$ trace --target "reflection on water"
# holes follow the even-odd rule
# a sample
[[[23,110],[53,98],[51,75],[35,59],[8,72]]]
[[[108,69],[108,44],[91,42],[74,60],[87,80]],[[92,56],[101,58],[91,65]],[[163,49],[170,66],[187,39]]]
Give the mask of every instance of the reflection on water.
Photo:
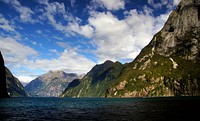
[[[16,98],[0,99],[0,120],[4,121],[47,121],[79,121],[124,121],[162,121],[166,120],[167,121],[174,120],[178,121],[183,119],[186,120],[191,121],[197,118],[199,118],[198,114],[200,107],[200,97],[177,97],[175,98],[169,97],[167,98],[140,98],[118,99],[120,98],[115,99],[111,98],[112,99],[96,98],[77,98],[79,99],[71,98]]]

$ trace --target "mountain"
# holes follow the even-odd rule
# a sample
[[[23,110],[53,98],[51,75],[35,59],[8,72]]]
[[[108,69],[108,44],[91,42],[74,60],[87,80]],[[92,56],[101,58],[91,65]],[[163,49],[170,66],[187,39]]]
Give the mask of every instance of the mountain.
[[[66,89],[62,94],[61,97],[106,97],[107,90],[109,86],[118,76],[123,66],[121,63],[117,62],[113,63],[112,61],[107,61],[102,64],[94,66],[82,79],[78,79],[74,80],[70,83]]]
[[[0,98],[5,98],[9,97],[7,90],[7,87],[6,84],[7,86],[6,81],[6,72],[4,62],[3,56],[2,55],[0,50]]]
[[[154,36],[149,44],[144,48],[133,62],[126,64],[117,80],[110,87],[108,91],[108,97],[124,97],[157,96],[193,96],[200,95],[200,0],[182,0],[174,11],[170,15],[167,21],[162,29]]]
[[[62,71],[49,71],[49,72],[45,74],[40,76],[37,78],[33,80],[28,84],[25,86],[25,90],[32,96],[49,97],[58,97],[66,88],[71,81],[78,78],[78,75],[73,73],[66,73]]]
[[[6,79],[8,94],[12,97],[27,97],[29,96],[26,92],[23,86],[17,78],[13,76],[13,75],[7,67],[6,69]]]
[[[0,51],[0,90],[1,94],[0,92],[0,97],[27,97],[28,95],[24,90],[24,88],[18,79],[12,75],[12,74],[8,68],[4,66],[4,62],[3,57]]]
[[[21,82],[21,83],[24,87],[29,83],[26,82]]]

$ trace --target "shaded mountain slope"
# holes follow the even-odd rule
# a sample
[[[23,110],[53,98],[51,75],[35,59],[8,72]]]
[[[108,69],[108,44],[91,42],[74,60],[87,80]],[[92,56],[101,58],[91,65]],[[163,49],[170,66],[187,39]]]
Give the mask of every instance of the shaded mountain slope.
[[[19,80],[15,77],[14,77],[8,68],[6,68],[6,76],[7,88],[8,92],[11,97],[25,97],[29,96],[26,92],[23,86]]]

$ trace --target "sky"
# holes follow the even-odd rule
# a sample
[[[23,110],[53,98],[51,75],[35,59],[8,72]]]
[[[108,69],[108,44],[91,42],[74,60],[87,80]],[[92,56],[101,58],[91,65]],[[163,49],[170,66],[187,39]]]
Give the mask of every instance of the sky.
[[[0,0],[0,51],[2,52],[6,65],[14,75],[22,82],[29,82],[38,76],[49,71],[62,70],[68,73],[86,74],[95,64],[100,64],[107,60],[118,61],[122,63],[132,62],[139,53],[151,40],[154,34],[160,30],[163,26],[171,12],[176,8],[180,0]]]

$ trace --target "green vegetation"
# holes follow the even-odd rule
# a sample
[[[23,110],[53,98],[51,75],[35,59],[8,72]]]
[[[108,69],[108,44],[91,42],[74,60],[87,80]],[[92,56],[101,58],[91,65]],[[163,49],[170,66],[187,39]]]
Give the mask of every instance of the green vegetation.
[[[27,97],[28,95],[25,91],[23,86],[17,78],[15,78],[9,70],[9,69],[6,68],[6,74],[7,88],[8,92],[11,97]]]
[[[115,95],[113,94],[116,92],[110,93],[111,98],[112,96],[116,96],[119,97],[124,96],[125,93],[130,92],[134,92],[134,90],[137,94],[133,96],[154,96],[187,95],[199,95],[200,86],[200,82],[198,81],[200,78],[200,68],[198,68],[200,64],[200,62],[198,61],[186,60],[178,56],[166,57],[156,54],[151,58],[152,57],[147,57],[141,61],[141,60],[145,55],[149,55],[151,53],[148,53],[150,49],[149,45],[146,48],[142,50],[142,51],[135,61],[127,65],[122,71],[122,73],[114,83],[112,84],[111,89],[117,87],[120,83],[121,82],[125,80],[127,83],[123,89],[117,90],[117,94]],[[173,64],[170,58],[174,58],[172,59],[178,64],[177,69],[173,68]],[[140,68],[149,60],[150,60],[145,69]]]
[[[122,64],[118,62],[112,63],[114,62],[108,61],[104,62],[106,63],[100,65],[96,65],[91,71],[80,80],[75,80],[69,84],[68,88],[65,91],[61,96],[64,97],[106,97],[107,91],[109,87],[109,86],[118,76],[121,71],[122,67]]]

